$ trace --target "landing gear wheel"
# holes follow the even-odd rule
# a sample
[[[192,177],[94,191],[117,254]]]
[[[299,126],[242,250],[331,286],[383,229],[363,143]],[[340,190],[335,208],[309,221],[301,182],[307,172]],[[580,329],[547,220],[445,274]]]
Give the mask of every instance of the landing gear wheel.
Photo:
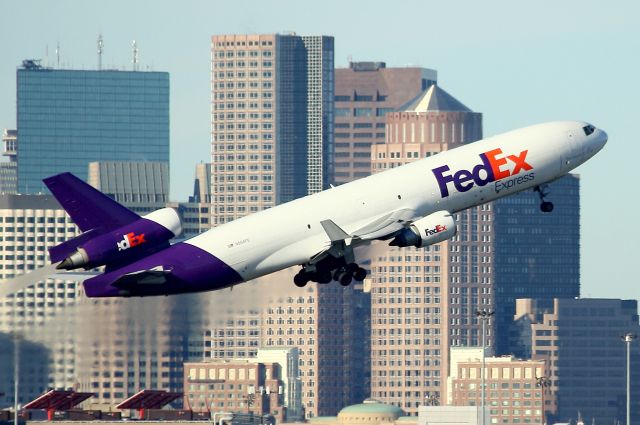
[[[362,281],[366,278],[367,272],[364,268],[360,267],[359,266],[353,274],[353,278],[357,281],[361,282]]]
[[[332,274],[328,271],[324,272],[318,272],[317,277],[317,282],[322,284],[326,284],[330,283],[332,279]]]
[[[545,201],[541,203],[540,207],[541,211],[545,213],[549,213],[553,211],[554,207],[553,203],[548,201]]]
[[[547,185],[537,186],[533,190],[538,193],[539,198],[541,202],[540,206],[540,210],[545,213],[549,213],[553,211],[554,206],[552,202],[546,201],[546,197],[549,193]]]
[[[346,271],[339,277],[339,281],[340,285],[345,286],[349,286],[353,279],[353,274],[348,271]]]
[[[308,275],[304,272],[302,271],[300,272],[294,276],[294,283],[297,287],[301,288],[305,286],[308,283],[309,279]]]

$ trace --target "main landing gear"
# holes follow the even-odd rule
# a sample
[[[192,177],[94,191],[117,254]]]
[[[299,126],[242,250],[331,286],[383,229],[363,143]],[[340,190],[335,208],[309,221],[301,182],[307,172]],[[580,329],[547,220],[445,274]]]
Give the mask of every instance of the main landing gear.
[[[545,199],[549,193],[547,185],[537,186],[533,190],[538,193],[541,202],[540,206],[540,210],[544,213],[549,213],[553,211],[554,207],[553,203]]]
[[[323,284],[329,283],[333,280],[337,281],[343,286],[348,286],[353,280],[360,281],[364,280],[368,272],[363,268],[354,263],[340,265],[335,268],[331,268],[317,267],[315,271],[311,271],[304,267],[294,276],[294,284],[298,287],[304,287],[310,281],[314,281]]]

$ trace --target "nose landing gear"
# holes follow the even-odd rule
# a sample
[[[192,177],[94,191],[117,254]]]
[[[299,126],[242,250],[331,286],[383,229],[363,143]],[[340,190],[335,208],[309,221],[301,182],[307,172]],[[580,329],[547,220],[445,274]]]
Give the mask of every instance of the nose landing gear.
[[[540,210],[544,213],[549,213],[553,211],[554,207],[553,203],[545,199],[549,193],[548,189],[548,185],[542,185],[534,187],[534,191],[538,193],[541,202],[540,206]]]

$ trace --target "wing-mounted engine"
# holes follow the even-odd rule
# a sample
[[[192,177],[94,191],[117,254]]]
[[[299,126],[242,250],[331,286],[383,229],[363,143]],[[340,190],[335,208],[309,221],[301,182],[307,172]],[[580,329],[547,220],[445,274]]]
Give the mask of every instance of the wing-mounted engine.
[[[50,256],[54,262],[63,260],[56,268],[70,270],[80,268],[91,269],[99,266],[116,264],[120,266],[136,260],[143,256],[156,252],[169,246],[169,240],[181,233],[182,229],[180,220],[176,211],[171,208],[164,208],[153,212],[117,229],[102,233],[91,230],[65,243],[64,249],[59,245],[50,249]],[[66,251],[66,257],[59,258],[62,251]],[[75,250],[70,251],[70,242]]]
[[[410,226],[401,230],[388,245],[402,247],[414,246],[419,248],[424,247],[441,242],[455,236],[457,230],[455,221],[452,216],[448,211],[438,211],[413,222]]]

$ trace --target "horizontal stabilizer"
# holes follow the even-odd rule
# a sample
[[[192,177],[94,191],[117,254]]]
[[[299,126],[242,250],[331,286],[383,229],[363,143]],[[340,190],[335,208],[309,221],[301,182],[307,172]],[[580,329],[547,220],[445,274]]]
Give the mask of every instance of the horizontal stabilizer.
[[[43,180],[45,184],[80,229],[84,232],[93,229],[100,229],[102,233],[118,228],[138,220],[140,216],[102,193],[70,173],[62,173]]]

